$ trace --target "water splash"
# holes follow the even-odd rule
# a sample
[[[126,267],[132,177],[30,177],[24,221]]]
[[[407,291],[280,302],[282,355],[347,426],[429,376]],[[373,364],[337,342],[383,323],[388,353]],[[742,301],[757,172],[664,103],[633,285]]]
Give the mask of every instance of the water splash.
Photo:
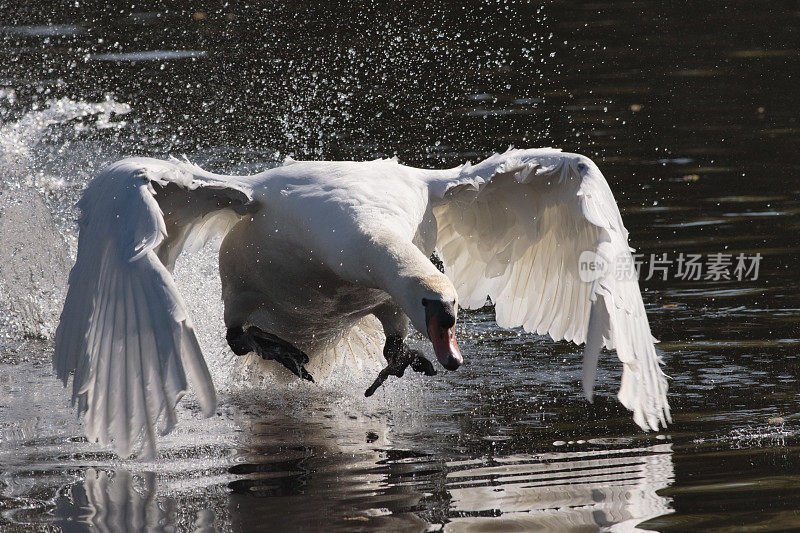
[[[734,429],[723,439],[731,442],[734,449],[742,448],[757,447],[761,448],[770,447],[782,447],[786,445],[786,439],[797,436],[797,431],[787,427],[782,423],[778,425],[760,426],[748,426]]]
[[[127,114],[130,110],[130,105],[116,102],[108,95],[104,102],[92,103],[72,100],[66,97],[56,100],[51,100],[41,109],[36,105],[18,120],[0,126],[0,183],[6,186],[31,184],[30,173],[36,162],[34,151],[47,134],[50,127],[59,124],[65,124],[84,117],[94,117],[93,127],[97,129],[120,128],[127,124],[123,121],[111,121],[113,114]]]
[[[112,116],[128,113],[131,108],[108,97],[104,102],[90,103],[64,98],[47,102],[43,108],[34,107],[17,120],[0,125],[0,241],[3,245],[0,249],[0,338],[8,341],[28,337],[51,338],[54,332],[57,317],[64,299],[67,274],[70,264],[70,241],[64,227],[59,227],[49,201],[70,205],[69,199],[59,192],[64,186],[63,165],[59,164],[59,158],[70,159],[65,152],[69,138],[53,143],[48,135],[54,126],[75,123],[72,131],[79,133],[89,128],[97,129],[122,128],[126,123],[112,120]],[[50,159],[44,145],[49,143],[57,156]],[[88,123],[75,121],[90,118]]]

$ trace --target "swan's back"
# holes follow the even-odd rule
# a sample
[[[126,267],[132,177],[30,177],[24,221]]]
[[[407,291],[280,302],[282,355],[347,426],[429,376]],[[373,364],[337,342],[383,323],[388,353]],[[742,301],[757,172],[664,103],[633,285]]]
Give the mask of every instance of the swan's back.
[[[428,198],[428,185],[424,178],[424,174],[417,169],[401,165],[394,159],[380,159],[365,162],[336,161],[288,161],[282,166],[266,171],[259,187],[255,187],[257,199],[278,216],[301,219],[311,222],[314,231],[324,232],[326,227],[340,231],[357,231],[376,226],[388,226],[405,237],[413,238],[424,215]]]

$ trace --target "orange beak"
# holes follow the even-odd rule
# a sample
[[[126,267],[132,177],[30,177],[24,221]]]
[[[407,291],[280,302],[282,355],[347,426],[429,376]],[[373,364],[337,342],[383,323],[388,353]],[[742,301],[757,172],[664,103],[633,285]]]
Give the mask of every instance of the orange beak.
[[[463,363],[463,359],[456,341],[454,326],[448,329],[440,328],[438,316],[431,316],[427,325],[428,335],[433,345],[434,351],[439,361],[446,370],[455,370]]]

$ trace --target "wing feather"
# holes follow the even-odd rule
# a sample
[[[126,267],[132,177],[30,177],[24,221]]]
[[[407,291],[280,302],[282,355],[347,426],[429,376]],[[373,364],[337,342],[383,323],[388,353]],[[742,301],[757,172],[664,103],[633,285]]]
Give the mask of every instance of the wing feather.
[[[56,338],[54,369],[65,385],[73,375],[73,401],[84,416],[87,436],[104,444],[112,442],[121,456],[129,456],[141,442],[144,457],[155,453],[155,429],[160,420],[160,432],[167,432],[175,425],[175,407],[191,382],[206,416],[215,411],[216,394],[186,307],[169,272],[184,245],[199,247],[213,236],[224,232],[244,213],[253,208],[252,193],[247,187],[207,173],[195,176],[195,168],[182,163],[129,158],[107,167],[88,187],[78,205],[81,210],[78,256],[69,278],[69,287]],[[166,258],[166,265],[158,257]]]
[[[618,400],[633,412],[635,422],[643,428],[656,430],[670,421],[666,379],[660,367],[637,280],[620,278],[617,266],[632,262],[626,230],[608,184],[597,167],[588,158],[551,149],[513,150],[497,154],[474,166],[468,164],[445,177],[431,178],[430,190],[438,225],[437,248],[464,308],[481,308],[489,297],[494,302],[498,324],[503,327],[522,327],[526,330],[586,345],[584,350],[583,385],[586,396],[591,400],[600,348],[615,349],[624,368]],[[579,257],[587,250],[605,259],[608,267],[593,280],[582,280],[578,269]]]

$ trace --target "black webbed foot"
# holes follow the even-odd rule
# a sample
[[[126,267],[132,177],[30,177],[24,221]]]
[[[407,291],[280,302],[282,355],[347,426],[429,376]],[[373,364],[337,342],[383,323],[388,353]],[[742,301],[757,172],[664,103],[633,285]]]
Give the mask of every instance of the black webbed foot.
[[[387,339],[384,351],[384,355],[388,362],[388,366],[381,370],[374,382],[365,392],[366,397],[373,395],[376,390],[381,386],[390,375],[398,377],[402,377],[407,367],[410,366],[415,371],[431,376],[437,373],[432,364],[420,351],[408,348],[401,337],[397,336],[392,336]]]
[[[312,375],[305,369],[304,365],[309,362],[309,356],[286,341],[270,333],[265,332],[256,326],[249,326],[246,331],[241,328],[229,328],[226,337],[233,352],[238,355],[244,355],[253,351],[264,359],[277,361],[293,373],[302,379],[314,382]]]

